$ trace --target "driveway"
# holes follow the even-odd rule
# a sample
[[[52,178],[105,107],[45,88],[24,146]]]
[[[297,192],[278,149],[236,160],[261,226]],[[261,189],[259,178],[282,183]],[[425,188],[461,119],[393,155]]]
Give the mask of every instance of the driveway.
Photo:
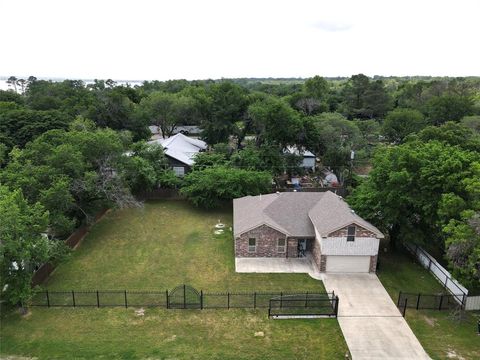
[[[353,360],[370,359],[430,359],[375,274],[323,274],[325,287],[329,292],[334,291],[339,297],[339,309],[338,320],[348,346],[352,355]]]

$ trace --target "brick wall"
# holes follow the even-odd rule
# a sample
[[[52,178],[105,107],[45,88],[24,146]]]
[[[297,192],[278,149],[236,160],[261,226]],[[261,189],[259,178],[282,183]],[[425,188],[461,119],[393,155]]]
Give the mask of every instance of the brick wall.
[[[364,228],[357,225],[355,225],[356,227],[356,232],[355,236],[358,237],[375,237],[376,239],[376,235],[370,231]],[[329,234],[328,236],[331,237],[347,237],[348,231],[348,226],[343,228]]]
[[[243,234],[235,239],[235,257],[286,257],[286,252],[282,253],[278,253],[277,240],[281,238],[286,239],[286,235],[272,228],[265,225],[262,225]],[[256,238],[256,252],[249,252],[248,249],[249,238]]]

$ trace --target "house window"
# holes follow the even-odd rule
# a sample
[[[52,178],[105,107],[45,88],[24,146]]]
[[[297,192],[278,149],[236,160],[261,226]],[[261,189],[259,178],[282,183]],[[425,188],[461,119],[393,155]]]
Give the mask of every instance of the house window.
[[[173,170],[176,176],[181,177],[183,177],[185,173],[185,171],[184,167],[173,167]]]
[[[285,253],[286,249],[286,239],[284,238],[282,238],[277,240],[277,251],[280,253]]]
[[[348,228],[347,237],[347,241],[355,241],[355,237],[356,227],[354,226],[349,226]]]
[[[254,238],[249,238],[248,248],[248,252],[256,252],[256,239]]]

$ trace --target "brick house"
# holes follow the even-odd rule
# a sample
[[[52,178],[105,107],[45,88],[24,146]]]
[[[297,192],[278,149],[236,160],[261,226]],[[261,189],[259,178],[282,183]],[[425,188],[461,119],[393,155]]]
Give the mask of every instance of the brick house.
[[[319,272],[375,272],[380,239],[385,237],[377,228],[354,213],[343,199],[332,192],[289,192],[245,197],[234,199],[234,224],[235,254],[236,258],[303,258],[311,260]]]

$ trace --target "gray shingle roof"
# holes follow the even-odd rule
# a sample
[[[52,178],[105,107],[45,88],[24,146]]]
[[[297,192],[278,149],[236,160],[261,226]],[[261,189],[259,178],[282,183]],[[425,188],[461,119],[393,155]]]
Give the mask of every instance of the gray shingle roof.
[[[254,196],[247,196],[234,200],[234,235],[238,236],[247,231],[265,224],[284,233],[289,236],[308,237],[315,237],[315,227],[322,237],[334,231],[353,223],[363,227],[375,233],[380,239],[384,235],[374,226],[354,213],[343,199],[328,190],[327,192],[288,192]]]

